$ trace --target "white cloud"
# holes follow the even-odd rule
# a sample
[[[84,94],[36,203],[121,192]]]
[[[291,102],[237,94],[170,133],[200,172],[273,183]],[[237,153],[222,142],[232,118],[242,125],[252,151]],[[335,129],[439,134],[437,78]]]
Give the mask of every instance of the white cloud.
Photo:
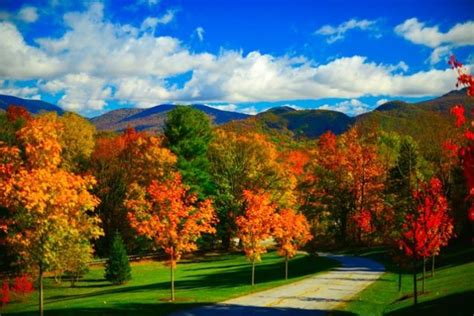
[[[14,21],[14,20],[26,23],[33,23],[37,21],[39,17],[37,8],[32,6],[23,6],[19,11],[15,13],[11,13],[6,11],[0,11],[0,21],[4,20],[5,21]]]
[[[263,109],[259,111],[255,106],[249,106],[251,107],[247,107],[241,108],[240,107],[239,112],[250,115],[255,115],[260,112],[267,110],[268,109]]]
[[[204,35],[205,31],[204,28],[200,27],[197,27],[195,30],[195,31],[197,35],[197,36],[201,42],[204,40]]]
[[[379,106],[388,102],[390,100],[386,99],[380,99],[376,102],[376,106]]]
[[[352,99],[350,100],[346,100],[332,105],[328,104],[324,104],[324,105],[318,107],[318,109],[322,109],[336,111],[345,113],[351,116],[355,116],[369,111],[372,110],[372,107],[356,99]]]
[[[346,32],[354,29],[365,30],[369,30],[374,29],[375,21],[367,20],[366,19],[362,20],[351,19],[340,24],[336,26],[326,25],[323,26],[319,29],[315,31],[315,34],[327,36],[327,42],[331,44],[339,40],[344,39]]]
[[[35,87],[19,87],[8,83],[3,80],[0,80],[0,94],[7,95],[11,95],[16,96],[22,98],[36,99],[40,99],[41,98],[39,94],[39,89]]]
[[[82,73],[80,74],[69,74],[60,79],[53,80],[46,83],[42,86],[43,90],[54,94],[62,91],[64,94],[59,101],[59,105],[68,110],[78,111],[82,109],[89,110],[101,110],[106,104],[106,99],[109,99],[112,95],[112,89],[109,87],[104,79],[93,77],[87,74]]]
[[[148,17],[143,21],[141,25],[141,30],[143,31],[144,30],[151,29],[154,34],[156,27],[160,24],[164,25],[168,24],[173,21],[173,20],[175,16],[175,12],[171,10],[168,10],[163,16],[159,17]]]
[[[230,111],[235,112],[240,111],[238,106],[237,105],[232,103],[226,104],[214,104],[210,103],[212,104],[204,104],[207,106],[221,110],[226,111]]]
[[[0,77],[7,79],[26,79],[38,77],[50,77],[59,72],[62,67],[61,62],[56,58],[48,55],[43,51],[35,47],[28,45],[24,40],[22,35],[14,25],[9,22],[0,22],[0,51]]]
[[[38,17],[37,9],[35,7],[27,6],[25,7],[23,7],[18,13],[18,18],[23,21],[27,23],[32,23],[37,21]]]
[[[423,45],[433,49],[430,59],[430,64],[436,64],[449,54],[452,48],[466,46],[474,45],[474,21],[470,21],[463,23],[458,23],[446,32],[439,31],[439,26],[427,26],[416,18],[411,18],[396,26],[395,31],[398,35],[415,44]]]
[[[474,45],[474,21],[470,21],[463,23],[455,24],[451,29],[444,33],[440,31],[438,26],[428,27],[430,26],[425,26],[425,23],[419,22],[417,18],[412,18],[395,27],[395,31],[397,34],[414,43],[424,45],[433,48],[439,47],[440,45],[445,44],[459,46]]]

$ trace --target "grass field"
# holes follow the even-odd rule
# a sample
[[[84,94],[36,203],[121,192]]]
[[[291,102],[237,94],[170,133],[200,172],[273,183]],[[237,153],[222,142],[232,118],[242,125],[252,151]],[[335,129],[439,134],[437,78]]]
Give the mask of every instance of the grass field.
[[[374,259],[385,264],[387,271],[379,280],[360,293],[360,295],[341,309],[359,315],[448,315],[452,316],[459,315],[474,315],[474,248],[455,248],[443,253],[438,260],[439,266],[435,271],[435,276],[431,278],[428,266],[428,277],[425,282],[425,294],[419,294],[419,305],[417,309],[413,309],[413,282],[412,275],[408,273],[403,274],[402,285],[402,291],[398,292],[398,276],[396,268],[391,262],[383,250],[372,250],[360,254]],[[418,290],[421,291],[421,281],[418,281]]]
[[[69,282],[64,282],[60,285],[55,284],[52,279],[47,279],[45,287],[45,315],[52,315],[162,315],[176,310],[224,300],[249,293],[266,289],[301,279],[305,276],[329,269],[338,264],[328,259],[304,255],[300,255],[290,261],[288,282],[284,280],[284,264],[282,258],[273,252],[265,255],[262,262],[256,266],[256,287],[250,286],[251,269],[250,265],[242,254],[232,254],[207,256],[196,261],[184,261],[179,264],[176,273],[176,302],[167,302],[170,296],[169,269],[160,262],[148,262],[136,263],[132,265],[132,272],[133,280],[122,286],[115,286],[104,280],[103,275],[103,267],[93,267],[89,273],[73,288],[69,288]],[[27,301],[22,303],[12,303],[1,313],[16,315],[37,315],[37,297],[36,293],[29,297]]]

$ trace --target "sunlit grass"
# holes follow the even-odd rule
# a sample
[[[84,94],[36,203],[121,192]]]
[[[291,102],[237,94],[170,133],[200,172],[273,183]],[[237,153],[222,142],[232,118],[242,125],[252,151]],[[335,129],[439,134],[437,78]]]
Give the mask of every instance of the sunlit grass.
[[[296,281],[308,275],[327,270],[337,265],[337,263],[325,258],[301,255],[290,261],[289,280],[284,280],[284,264],[282,258],[273,252],[264,256],[262,262],[256,266],[256,287],[249,286],[251,274],[250,265],[242,254],[231,254],[207,256],[197,261],[184,261],[179,264],[176,273],[176,303],[167,302],[170,296],[169,269],[160,262],[154,261],[132,264],[132,280],[124,286],[115,286],[104,280],[103,275],[103,267],[93,267],[89,273],[74,288],[70,288],[68,282],[64,282],[60,285],[55,284],[53,279],[47,279],[45,288],[45,305],[46,315],[81,315],[85,314],[110,315],[127,315],[146,314],[161,315],[176,310],[204,304],[222,301],[230,298]],[[37,311],[37,295],[33,294],[25,303],[14,303],[6,308],[5,313],[26,315],[33,314]]]

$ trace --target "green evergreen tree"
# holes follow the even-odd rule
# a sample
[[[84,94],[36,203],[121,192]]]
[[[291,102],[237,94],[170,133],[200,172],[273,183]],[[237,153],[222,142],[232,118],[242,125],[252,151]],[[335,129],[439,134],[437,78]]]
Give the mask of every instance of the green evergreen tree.
[[[131,279],[131,269],[123,242],[123,241],[119,233],[116,233],[112,241],[109,257],[106,264],[105,277],[106,279],[114,284],[123,284]]]
[[[177,166],[182,176],[184,183],[190,186],[191,190],[197,193],[201,199],[213,193],[213,182],[209,170],[208,149],[213,133],[210,119],[205,113],[190,106],[178,106],[168,113],[164,131],[168,147],[178,158]]]

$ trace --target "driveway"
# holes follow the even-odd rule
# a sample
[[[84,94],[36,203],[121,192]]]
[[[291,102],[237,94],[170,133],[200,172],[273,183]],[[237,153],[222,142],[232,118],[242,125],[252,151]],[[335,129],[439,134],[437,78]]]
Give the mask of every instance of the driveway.
[[[315,315],[323,315],[328,311],[335,309],[338,305],[349,301],[354,296],[379,278],[384,270],[383,265],[366,258],[320,253],[319,255],[340,261],[341,266],[326,273],[321,273],[294,283],[236,298],[213,305],[205,306],[172,314],[174,316],[228,316],[277,315],[294,315],[298,316]]]

